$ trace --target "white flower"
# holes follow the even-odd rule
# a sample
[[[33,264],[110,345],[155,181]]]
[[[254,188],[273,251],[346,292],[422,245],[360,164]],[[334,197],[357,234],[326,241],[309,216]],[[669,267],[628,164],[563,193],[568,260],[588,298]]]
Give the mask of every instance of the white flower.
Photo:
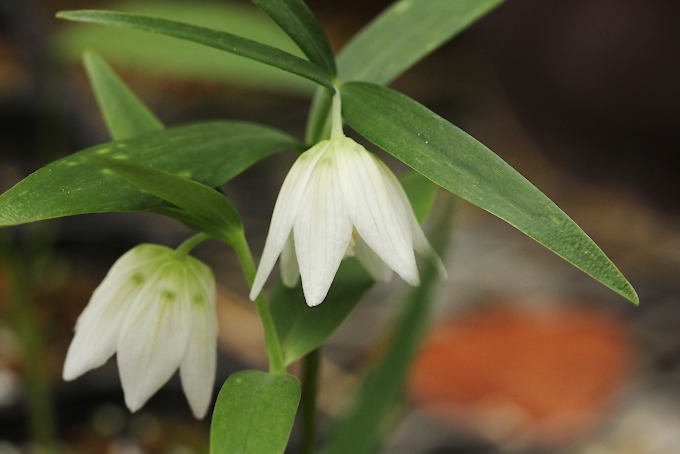
[[[415,216],[409,201],[398,180],[385,164],[355,141],[343,135],[339,118],[339,99],[337,94],[334,98],[334,131],[330,139],[320,142],[299,156],[284,181],[276,202],[266,242],[250,294],[251,300],[257,297],[280,254],[282,279],[286,285],[293,286],[300,274],[306,302],[310,306],[318,305],[324,300],[342,259],[354,254],[376,281],[388,281],[393,270],[408,283],[415,286],[419,284],[419,277],[414,251],[435,258],[441,273],[445,275],[443,265],[430,246]]]
[[[211,269],[195,258],[160,245],[141,244],[119,258],[94,293],[76,324],[74,338],[69,348],[62,373],[65,380],[72,380],[89,370],[102,366],[115,352],[126,403],[131,411],[136,411],[168,380],[179,366],[182,386],[194,415],[199,419],[205,415],[210,404],[215,377],[217,329],[215,307],[215,282]]]

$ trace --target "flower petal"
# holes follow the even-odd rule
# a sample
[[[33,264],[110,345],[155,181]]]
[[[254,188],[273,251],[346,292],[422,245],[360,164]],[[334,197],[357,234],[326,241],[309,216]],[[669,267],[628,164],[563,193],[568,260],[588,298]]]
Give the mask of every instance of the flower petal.
[[[392,269],[411,285],[419,285],[419,278],[413,248],[410,223],[408,217],[393,203],[381,172],[373,158],[363,147],[350,139],[343,139],[343,149],[337,153],[343,191],[350,208],[350,215],[359,234],[372,250]]]
[[[280,272],[283,283],[288,287],[296,287],[299,276],[299,268],[296,255],[293,234],[291,233],[282,251],[280,259]]]
[[[368,272],[375,281],[382,282],[390,282],[392,275],[392,271],[383,260],[378,257],[362,239],[358,238],[355,244],[355,256],[361,264]]]
[[[323,141],[301,154],[291,168],[283,183],[275,204],[270,226],[261,258],[250,292],[250,299],[254,300],[260,293],[267,279],[291,232],[296,217],[306,195],[306,188],[317,162],[327,149],[328,141]]]
[[[420,255],[428,260],[431,260],[435,266],[439,276],[443,280],[447,279],[448,275],[447,271],[441,259],[431,246],[424,233],[420,224],[417,219],[410,202],[400,182],[387,166],[381,161],[375,158],[377,164],[381,170],[389,193],[394,205],[398,207],[404,216],[408,217],[412,233],[414,250]]]
[[[180,375],[182,386],[194,416],[200,419],[204,417],[210,405],[215,379],[217,347],[217,324],[215,302],[215,286],[210,269],[202,263],[192,265],[192,270],[200,280],[207,281],[202,276],[209,274],[212,281],[212,288],[195,288],[190,288],[186,295],[187,301],[191,306],[191,332],[189,338],[187,350],[180,366]]]
[[[174,262],[162,266],[134,299],[122,327],[118,341],[117,360],[126,404],[131,411],[136,411],[169,379],[180,364],[186,352],[191,324],[189,304],[181,304],[178,300],[186,283],[186,270]]]
[[[323,302],[351,239],[352,227],[335,166],[335,155],[326,155],[319,161],[308,186],[308,199],[298,215],[294,228],[294,243],[306,302],[310,306],[315,306]]]
[[[145,278],[145,268],[162,259],[163,255],[154,245],[140,245],[127,252],[116,261],[102,282],[95,290],[87,305],[77,320],[74,337],[69,347],[64,365],[63,376],[64,380],[72,380],[89,370],[101,366],[115,353],[120,329],[127,312],[131,298],[139,291]]]

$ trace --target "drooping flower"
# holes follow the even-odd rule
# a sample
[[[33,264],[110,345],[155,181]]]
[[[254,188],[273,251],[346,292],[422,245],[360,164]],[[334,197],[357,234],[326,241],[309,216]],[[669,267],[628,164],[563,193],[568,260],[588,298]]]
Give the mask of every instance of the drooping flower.
[[[418,222],[408,199],[399,181],[386,165],[362,146],[342,133],[339,98],[336,94],[333,101],[333,131],[330,139],[321,141],[298,157],[285,179],[277,199],[265,245],[250,295],[251,300],[257,297],[280,254],[282,279],[287,286],[294,286],[300,274],[306,302],[310,306],[318,305],[324,300],[342,259],[353,254],[376,281],[390,280],[393,270],[408,283],[415,286],[419,284],[419,276],[414,252],[434,258],[441,273],[445,275],[443,265],[430,246]]]
[[[203,418],[210,404],[215,377],[217,329],[215,307],[215,282],[211,269],[200,261],[190,256],[160,245],[142,244],[130,250],[117,260],[93,295],[77,321],[74,336],[66,357],[63,373],[64,380],[72,380],[89,370],[102,366],[115,352],[126,404],[131,411],[136,411],[168,380],[179,366],[182,386],[192,411],[197,418]]]

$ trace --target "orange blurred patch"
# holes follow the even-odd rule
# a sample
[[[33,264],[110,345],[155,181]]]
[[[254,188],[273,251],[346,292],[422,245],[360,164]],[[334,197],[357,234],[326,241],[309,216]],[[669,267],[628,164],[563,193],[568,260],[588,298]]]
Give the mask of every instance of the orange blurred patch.
[[[595,424],[630,370],[632,347],[628,332],[617,319],[591,310],[561,310],[542,315],[507,309],[484,309],[440,325],[428,340],[414,363],[411,381],[411,394],[415,402],[435,414],[497,441],[560,443],[577,436]]]

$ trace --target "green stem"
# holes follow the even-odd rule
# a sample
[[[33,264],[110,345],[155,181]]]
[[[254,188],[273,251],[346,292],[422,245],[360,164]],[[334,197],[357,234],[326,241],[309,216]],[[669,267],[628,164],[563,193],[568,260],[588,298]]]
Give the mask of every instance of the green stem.
[[[262,323],[269,362],[269,368],[271,373],[285,373],[285,368],[284,359],[282,350],[268,303],[262,292],[255,300],[255,306]],[[250,248],[246,239],[245,234],[241,234],[238,238],[232,245],[239,261],[248,285],[252,285],[256,271],[256,266]]]
[[[44,341],[40,333],[44,332],[38,320],[32,297],[33,277],[26,259],[11,251],[7,251],[3,245],[2,257],[7,261],[10,278],[7,298],[9,314],[16,330],[23,358],[24,370],[24,378],[26,386],[26,404],[32,438],[36,444],[35,451],[40,454],[56,452],[54,418],[48,373],[44,364]]]
[[[211,238],[211,236],[205,233],[197,233],[187,239],[179,245],[176,249],[176,253],[180,255],[185,255],[187,254],[200,243],[207,240]]]
[[[341,97],[339,91],[336,90],[332,98],[331,111],[330,115],[331,121],[331,129],[330,138],[337,138],[344,137],[343,127],[343,123],[341,109]]]
[[[316,428],[315,420],[316,412],[316,405],[319,375],[320,365],[320,353],[319,349],[315,349],[303,358],[302,373],[302,424],[301,447],[301,454],[314,454],[316,438],[315,436]]]

